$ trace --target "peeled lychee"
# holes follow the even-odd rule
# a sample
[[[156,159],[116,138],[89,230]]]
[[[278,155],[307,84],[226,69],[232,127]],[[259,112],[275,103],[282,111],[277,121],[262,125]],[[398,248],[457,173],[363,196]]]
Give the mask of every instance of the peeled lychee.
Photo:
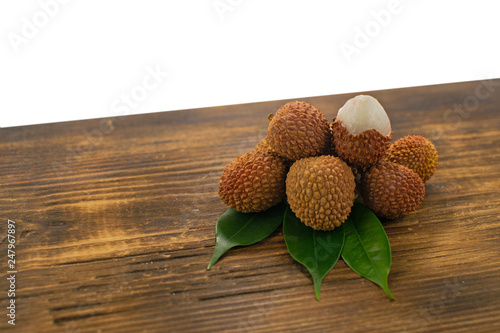
[[[232,161],[224,170],[219,183],[219,195],[224,203],[240,212],[246,213],[263,211],[281,202],[285,196],[285,182],[288,165],[286,159],[270,152],[258,145],[254,150],[239,157]]]
[[[267,140],[270,146],[277,154],[291,160],[297,160],[301,158],[321,155],[327,152],[330,148],[331,134],[328,122],[326,118],[317,108],[306,102],[295,101],[287,103],[279,108],[275,115],[271,115],[267,135]]]
[[[327,155],[322,156],[306,158],[298,160],[291,166],[286,179],[286,195],[291,209],[295,214],[304,224],[317,230],[332,230],[336,227],[339,227],[347,218],[352,208],[355,196],[355,183],[354,176],[349,166],[339,158]]]
[[[361,176],[361,180],[360,191],[364,202],[376,215],[383,218],[392,219],[398,218],[406,215],[415,210],[423,201],[425,194],[425,185],[420,176],[408,168],[402,165],[388,161],[384,159],[377,164],[371,167],[369,171],[365,173]]]
[[[361,169],[366,169],[375,164],[384,157],[392,139],[392,133],[390,121],[388,116],[384,109],[376,99],[367,95],[359,95],[346,102],[344,106],[340,109],[332,124],[333,140],[333,145],[336,153],[350,164]]]
[[[411,169],[419,175],[425,183],[434,173],[438,165],[438,153],[431,141],[421,136],[413,135],[411,136],[407,136],[397,140],[390,147],[387,152],[386,159],[393,162],[403,165]]]

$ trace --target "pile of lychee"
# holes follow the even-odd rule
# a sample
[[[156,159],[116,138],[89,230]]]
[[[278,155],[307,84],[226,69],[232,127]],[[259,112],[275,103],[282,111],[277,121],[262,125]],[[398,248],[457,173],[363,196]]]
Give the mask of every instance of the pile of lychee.
[[[243,213],[264,211],[286,199],[291,209],[304,224],[318,230],[332,230],[342,224],[348,217],[355,200],[362,200],[379,218],[392,219],[402,217],[417,209],[424,199],[426,182],[434,173],[438,164],[438,155],[433,143],[421,136],[413,135],[404,137],[391,144],[392,132],[389,117],[380,103],[373,96],[359,95],[347,101],[330,124],[322,112],[309,103],[297,101],[287,103],[279,108],[275,114],[269,115],[269,124],[266,137],[250,152],[236,158],[224,169],[219,185],[219,194],[223,202]]]

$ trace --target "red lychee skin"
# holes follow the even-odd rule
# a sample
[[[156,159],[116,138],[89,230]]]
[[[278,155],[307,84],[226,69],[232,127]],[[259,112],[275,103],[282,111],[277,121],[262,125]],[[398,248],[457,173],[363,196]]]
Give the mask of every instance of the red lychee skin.
[[[407,167],[388,161],[384,159],[372,167],[365,173],[361,177],[360,190],[364,203],[379,217],[389,219],[395,219],[407,215],[419,207],[425,197],[425,186],[423,181],[417,174]]]
[[[314,229],[328,231],[340,226],[347,218],[352,208],[355,196],[355,179],[350,167],[338,157],[323,155],[325,156],[312,157],[301,159],[295,162],[291,167],[286,180],[286,192],[289,205],[292,210],[302,223]]]
[[[354,135],[348,132],[348,131],[339,119],[335,117],[332,124],[333,139],[332,141],[334,149],[339,156],[351,165],[365,170],[379,161],[384,157],[390,145],[392,138],[392,131],[386,137],[374,129],[364,131]]]
[[[438,166],[438,153],[431,141],[421,136],[415,135],[411,135],[398,139],[392,144],[388,150],[385,158],[390,161],[406,166],[418,174],[422,179],[425,182],[431,178]]]
[[[275,115],[271,117],[267,133],[267,140],[272,149],[281,156],[294,161],[302,158],[321,155],[327,153],[330,148],[331,134],[328,121],[324,115],[317,108],[306,102],[295,101],[287,103],[279,108]]]
[[[250,152],[240,156],[231,162],[224,170],[219,183],[219,195],[222,201],[230,207],[244,213],[264,211],[281,202],[285,196],[285,181],[288,168],[288,163],[284,158],[258,147]]]

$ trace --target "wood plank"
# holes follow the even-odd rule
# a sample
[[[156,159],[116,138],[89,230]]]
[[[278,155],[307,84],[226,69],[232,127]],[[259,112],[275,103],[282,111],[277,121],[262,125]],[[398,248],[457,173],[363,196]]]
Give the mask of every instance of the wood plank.
[[[492,80],[485,86],[479,81],[368,92],[380,100],[391,118],[395,139],[410,134],[420,134],[431,139],[439,151],[440,163],[438,171],[426,186],[426,198],[422,206],[410,216],[384,223],[394,254],[389,284],[397,301],[390,301],[378,287],[358,276],[340,261],[324,280],[321,301],[315,301],[312,281],[306,270],[289,256],[280,230],[252,247],[235,249],[223,257],[210,271],[205,271],[215,244],[215,221],[227,209],[217,195],[217,184],[224,166],[237,156],[251,149],[266,134],[267,116],[287,101],[268,102],[1,129],[0,156],[0,237],[2,246],[0,303],[3,309],[0,332],[12,330],[6,319],[7,293],[7,219],[17,221],[16,329],[23,332],[226,332],[325,331],[355,332],[372,331],[417,332],[440,331],[467,332],[492,332],[500,330],[500,146],[500,80]],[[330,121],[346,100],[357,94],[299,98],[310,102],[324,112]],[[454,110],[455,105],[465,106],[461,111]]]

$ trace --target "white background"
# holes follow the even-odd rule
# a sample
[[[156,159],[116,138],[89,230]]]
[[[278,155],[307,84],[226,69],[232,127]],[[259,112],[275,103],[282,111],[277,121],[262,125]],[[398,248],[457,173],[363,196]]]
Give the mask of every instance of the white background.
[[[498,20],[500,1],[427,1],[423,0],[349,1],[180,0],[176,1],[86,0],[25,0],[21,1],[2,1],[0,5],[0,127],[139,113],[153,112],[340,93],[500,77]],[[161,71],[156,80],[150,75],[150,71]],[[347,55],[345,49],[356,52]]]

